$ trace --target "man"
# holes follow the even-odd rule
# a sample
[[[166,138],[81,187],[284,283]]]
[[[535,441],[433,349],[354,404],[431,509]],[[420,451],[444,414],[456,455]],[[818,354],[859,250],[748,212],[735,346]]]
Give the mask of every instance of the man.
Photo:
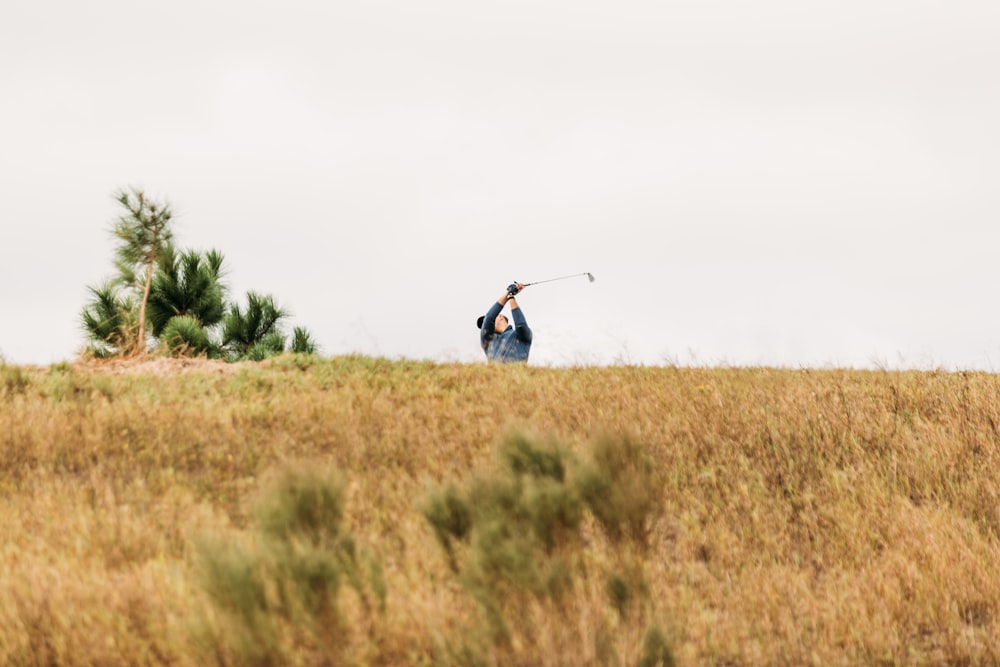
[[[485,316],[480,316],[477,321],[477,326],[480,330],[481,345],[489,361],[494,361],[504,363],[527,362],[532,341],[532,331],[528,326],[524,315],[518,305],[515,297],[525,286],[521,283],[513,283],[508,287],[506,292],[491,306]],[[511,304],[511,310],[514,326],[510,326],[508,318],[500,312],[507,303]]]

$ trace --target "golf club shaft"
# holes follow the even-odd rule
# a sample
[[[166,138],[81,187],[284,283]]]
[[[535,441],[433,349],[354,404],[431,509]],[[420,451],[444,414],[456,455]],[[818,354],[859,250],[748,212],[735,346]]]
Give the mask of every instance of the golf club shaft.
[[[566,276],[528,283],[523,284],[525,287],[554,281],[562,280],[575,277],[582,276],[587,276],[592,283],[594,279],[590,273],[585,272],[578,274],[574,274]]]

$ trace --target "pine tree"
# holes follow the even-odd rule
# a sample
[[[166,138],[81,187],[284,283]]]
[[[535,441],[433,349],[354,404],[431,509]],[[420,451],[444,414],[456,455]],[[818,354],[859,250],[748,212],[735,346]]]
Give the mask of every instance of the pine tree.
[[[169,225],[173,215],[169,205],[158,203],[149,199],[142,190],[132,188],[116,192],[116,201],[127,211],[117,218],[112,229],[113,234],[120,242],[115,252],[116,262],[122,282],[142,290],[142,295],[139,302],[138,331],[138,351],[145,351],[147,308],[149,296],[157,263],[172,239],[172,232]]]

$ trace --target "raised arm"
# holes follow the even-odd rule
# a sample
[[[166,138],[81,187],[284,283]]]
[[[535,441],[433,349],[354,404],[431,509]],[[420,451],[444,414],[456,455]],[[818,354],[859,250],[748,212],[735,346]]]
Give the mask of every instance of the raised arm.
[[[508,298],[511,305],[511,313],[515,328],[515,334],[519,340],[528,343],[532,342],[533,334],[527,323],[526,318],[523,312],[520,308],[514,296]]]

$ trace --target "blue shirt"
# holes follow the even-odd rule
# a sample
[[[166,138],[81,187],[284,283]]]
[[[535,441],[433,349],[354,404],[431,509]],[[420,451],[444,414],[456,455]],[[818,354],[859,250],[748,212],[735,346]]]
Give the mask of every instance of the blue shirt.
[[[480,333],[481,345],[489,361],[495,361],[503,363],[527,362],[532,341],[533,335],[520,308],[512,308],[512,316],[515,326],[508,326],[504,332],[497,334],[495,330],[495,322],[504,306],[498,301],[493,304],[485,316]]]

